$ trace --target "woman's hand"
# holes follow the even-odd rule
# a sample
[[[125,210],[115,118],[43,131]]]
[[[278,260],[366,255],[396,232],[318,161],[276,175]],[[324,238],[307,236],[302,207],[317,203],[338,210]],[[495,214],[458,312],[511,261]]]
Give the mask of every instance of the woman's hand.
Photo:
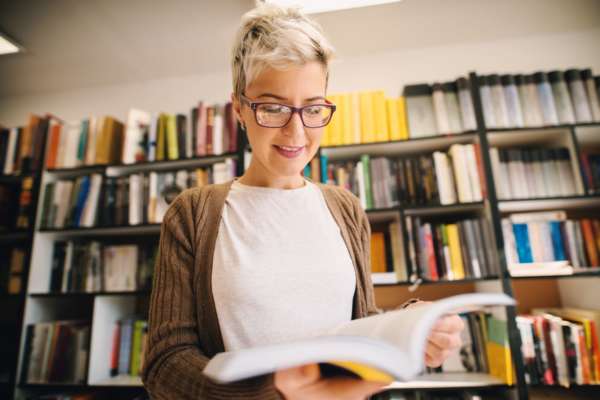
[[[448,315],[438,320],[432,329],[429,335],[426,346],[425,363],[427,367],[437,367],[441,366],[451,353],[462,346],[461,333],[465,327],[462,319],[457,314]],[[431,302],[419,301],[409,305],[407,308],[426,304]]]
[[[274,378],[275,386],[285,399],[294,400],[302,400],[307,399],[311,400],[332,399],[355,400],[363,400],[369,396],[379,392],[387,383],[370,382],[351,378],[322,378],[318,364],[310,364],[303,366],[277,371]]]

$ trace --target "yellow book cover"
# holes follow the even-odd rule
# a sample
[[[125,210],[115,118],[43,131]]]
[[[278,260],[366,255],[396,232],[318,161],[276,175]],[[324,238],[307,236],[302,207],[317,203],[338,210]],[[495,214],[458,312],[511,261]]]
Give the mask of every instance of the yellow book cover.
[[[371,251],[371,272],[374,273],[386,272],[385,242],[384,236],[384,232],[373,232],[371,235],[370,249]]]
[[[376,141],[375,130],[375,119],[373,111],[372,93],[368,92],[360,92],[359,96],[360,102],[361,133],[361,143],[370,143]]]
[[[448,239],[448,243],[450,251],[451,265],[454,280],[460,279],[464,279],[464,267],[462,257],[458,227],[455,223],[446,225],[447,229]]]
[[[391,142],[392,141],[401,140],[401,136],[399,120],[398,115],[398,100],[393,98],[387,98],[386,101],[387,115],[388,129]]]
[[[409,135],[407,115],[406,106],[406,98],[402,96],[397,99],[398,111],[398,117],[401,140],[405,140],[409,139]]]
[[[389,135],[387,119],[387,111],[384,91],[374,91],[373,94],[373,106],[375,118],[375,129],[376,141],[381,142],[385,141],[389,141]]]
[[[166,126],[167,114],[160,114],[158,121],[157,132],[156,146],[156,150],[155,159],[159,161],[165,160],[166,156],[165,152],[166,134]]]
[[[177,160],[179,157],[179,153],[177,135],[176,116],[172,114],[168,114],[166,122],[167,146],[169,160]]]
[[[508,385],[512,385],[515,381],[514,376],[514,370],[512,362],[510,349],[508,341],[507,327],[506,322],[491,316],[487,318],[487,335],[486,350],[489,364],[490,374],[502,380]]]
[[[341,138],[340,133],[342,114],[340,111],[340,106],[339,101],[337,95],[330,95],[328,99],[336,105],[337,109],[332,118],[329,124],[328,128],[329,132],[328,143],[329,146],[336,146],[341,144]]]
[[[331,120],[330,123],[323,128],[323,131],[321,139],[320,144],[321,147],[325,147],[329,145],[329,138],[330,132]]]
[[[101,125],[97,136],[95,154],[95,164],[104,164],[108,163],[108,136],[108,130],[107,130],[109,122],[108,121],[109,117],[102,117],[101,121]]]
[[[360,107],[360,98],[358,92],[353,92],[350,96],[350,103],[352,119],[353,133],[353,138],[352,143],[357,144],[361,143],[361,134],[362,130],[361,126]]]
[[[496,293],[468,293],[449,297],[419,306],[390,311],[342,323],[316,337],[219,353],[210,360],[201,373],[219,383],[230,383],[274,372],[282,368],[298,367],[317,363],[324,377],[344,377],[389,383],[393,381],[405,381],[414,379],[417,375],[425,370],[425,351],[429,334],[438,319],[444,315],[456,313],[466,309],[477,309],[486,306],[501,306],[514,305],[514,300],[504,294]]]
[[[352,144],[354,139],[354,134],[353,130],[354,128],[353,123],[351,103],[351,94],[347,93],[340,96],[340,102],[342,106],[342,117],[343,122],[342,127],[342,138],[343,144]]]

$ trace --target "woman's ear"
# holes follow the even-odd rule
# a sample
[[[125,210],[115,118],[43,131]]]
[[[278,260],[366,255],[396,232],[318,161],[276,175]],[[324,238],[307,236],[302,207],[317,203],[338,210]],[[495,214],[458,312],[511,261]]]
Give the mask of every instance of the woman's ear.
[[[235,116],[242,127],[243,130],[247,129],[246,128],[242,117],[241,110],[241,104],[239,100],[235,95],[234,93],[231,93],[231,100]]]

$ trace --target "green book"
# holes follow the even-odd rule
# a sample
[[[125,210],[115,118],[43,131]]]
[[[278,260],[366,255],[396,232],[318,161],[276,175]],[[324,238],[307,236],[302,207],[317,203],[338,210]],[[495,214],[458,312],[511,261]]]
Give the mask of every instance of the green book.
[[[371,184],[370,167],[370,156],[367,154],[363,154],[361,157],[361,161],[363,169],[364,178],[365,186],[366,201],[367,209],[373,209],[373,200]]]
[[[134,324],[133,339],[131,351],[131,363],[130,367],[131,375],[136,376],[140,375],[140,371],[141,363],[140,365],[142,346],[142,338],[143,332],[146,326],[147,326],[147,322],[143,320],[136,320]]]
[[[86,153],[87,143],[89,132],[89,120],[82,120],[80,134],[77,152],[77,157],[78,165],[83,165],[85,161],[85,157]]]

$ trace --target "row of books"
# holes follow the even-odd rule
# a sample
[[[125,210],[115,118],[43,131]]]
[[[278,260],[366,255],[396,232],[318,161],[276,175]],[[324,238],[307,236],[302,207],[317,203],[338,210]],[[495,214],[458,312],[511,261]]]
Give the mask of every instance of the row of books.
[[[87,362],[89,354],[90,330],[90,325],[88,321],[53,321],[27,325],[24,353],[23,374],[21,380],[25,383],[66,383],[79,384],[87,382]]]
[[[481,99],[485,122],[487,129],[534,127],[581,123],[600,122],[600,77],[594,78],[591,69],[571,69],[566,71],[536,72],[530,75],[500,75],[495,74],[479,77],[479,83]]]
[[[49,284],[49,292],[53,293],[84,292],[100,292],[149,290],[152,283],[152,273],[158,250],[156,243],[142,245],[134,244],[106,245],[96,241],[82,243],[71,241],[59,241],[54,243]]]
[[[407,124],[405,102],[403,97],[395,98],[387,98],[382,90],[327,95],[327,99],[336,104],[336,110],[330,122],[324,129],[321,146],[331,146],[400,140],[409,139]]]
[[[21,292],[24,286],[23,283],[25,278],[24,273],[26,250],[25,248],[12,247],[0,247],[0,294],[4,293],[9,294],[17,294]]]
[[[500,200],[569,196],[582,194],[577,187],[569,150],[565,148],[500,148],[492,147],[490,151],[491,164],[498,197]]]
[[[600,384],[600,343],[599,339],[600,317],[600,311],[569,308],[551,308],[547,309],[533,309],[530,315],[517,316],[517,323],[522,343],[522,354],[528,383],[534,384],[559,385],[567,387],[571,385]]]
[[[337,161],[329,162],[326,156],[321,157],[320,166],[323,170],[321,175],[326,183],[341,186],[351,191],[360,199],[364,209],[395,207],[399,205],[451,204],[482,201],[487,191],[483,177],[478,146],[453,144],[447,153],[437,151],[432,154],[392,159],[385,157],[371,158],[368,154],[362,155],[359,161]]]
[[[581,160],[583,168],[583,179],[587,186],[589,194],[600,194],[600,152],[593,153],[587,152],[581,152]]]
[[[508,341],[508,333],[506,321],[500,319],[489,313],[478,312],[459,314],[466,328],[461,333],[462,344],[460,348],[452,352],[440,367],[427,369],[429,373],[487,373],[510,385],[514,382],[513,369]]]
[[[135,225],[161,222],[171,201],[184,189],[214,183],[226,182],[236,176],[236,161],[229,158],[222,162],[216,163],[209,167],[192,170],[141,173],[125,176],[113,177],[94,174],[78,177],[74,179],[63,179],[45,184],[40,225],[42,229],[54,228]]]
[[[51,117],[47,116],[43,117],[31,114],[29,118],[28,124],[22,127],[7,129],[0,127],[0,170],[2,174],[6,175],[31,173],[39,168],[42,162],[44,141]]]
[[[470,83],[467,78],[461,77],[454,81],[442,83],[437,82],[432,85],[427,84],[409,85],[404,88],[403,93],[405,97],[410,138],[416,138],[437,135],[445,135],[473,131],[477,128],[473,103],[470,91]]]
[[[47,149],[46,168],[73,168],[87,165],[124,164],[153,161],[174,160],[211,155],[218,155],[237,151],[238,134],[236,122],[231,103],[211,105],[201,102],[193,108],[190,115],[161,113],[157,115],[137,109],[130,109],[126,125],[112,117],[91,118],[65,123],[59,122],[51,124]]]
[[[466,219],[451,223],[439,223],[422,221],[420,217],[412,217],[406,216],[405,221],[408,238],[408,253],[411,281],[417,276],[431,281],[444,280],[458,280],[468,278],[475,278],[494,277],[499,275],[498,257],[495,248],[494,236],[490,224],[485,218],[471,219]]]
[[[567,219],[566,213],[562,211],[550,212],[524,213],[513,214],[501,220],[507,261],[515,270],[519,268],[518,264],[537,263],[560,261],[567,261],[574,267],[587,267],[600,266],[600,219],[583,218],[579,219]],[[541,275],[544,266],[538,268]]]
[[[146,320],[141,319],[134,317],[121,319],[115,322],[113,330],[113,337],[110,361],[110,376],[128,375],[133,376],[139,376],[144,364],[144,358],[148,332],[148,324]]]

